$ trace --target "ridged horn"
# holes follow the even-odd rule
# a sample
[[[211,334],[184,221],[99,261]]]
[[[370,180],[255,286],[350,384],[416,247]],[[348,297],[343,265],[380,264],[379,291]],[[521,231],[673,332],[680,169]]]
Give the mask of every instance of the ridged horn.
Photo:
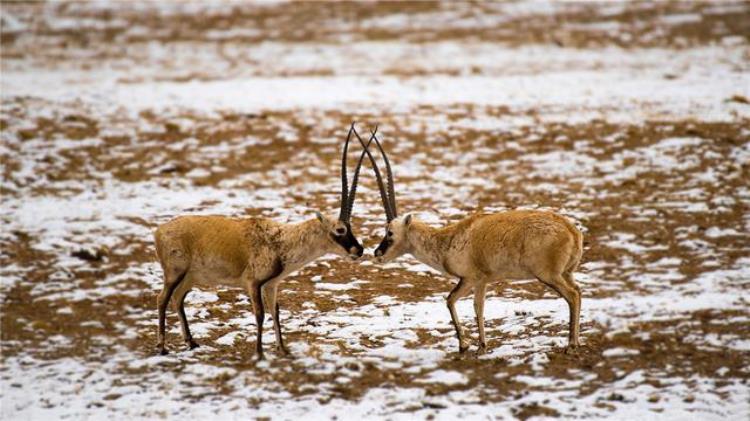
[[[348,197],[349,202],[348,204],[346,216],[348,221],[350,220],[353,207],[356,195],[356,191],[358,184],[358,179],[361,167],[362,164],[367,151],[374,138],[374,133],[368,141],[367,145],[363,145],[364,149],[361,154],[357,163],[352,181],[351,189],[350,189]],[[375,133],[377,130],[376,126]]]
[[[384,209],[386,213],[386,217],[388,222],[392,221],[394,217],[391,211],[390,205],[390,201],[379,170],[377,164],[372,155],[367,147],[364,142],[355,130],[355,135],[358,139],[360,143],[364,148],[364,152],[368,157],[375,173],[376,179],[380,193]],[[375,139],[374,135],[372,139]]]
[[[354,124],[352,121],[344,146],[342,154],[341,175],[342,189],[341,191],[339,220],[346,221],[346,214],[348,207],[349,200],[348,197],[348,190],[347,159],[348,148],[352,133],[355,133]]]
[[[372,137],[375,141],[378,148],[380,152],[383,157],[386,169],[387,184],[388,200],[390,205],[392,218],[396,218],[398,214],[397,213],[394,184],[392,172],[390,164],[386,154],[381,144],[375,135],[375,131],[372,132]]]

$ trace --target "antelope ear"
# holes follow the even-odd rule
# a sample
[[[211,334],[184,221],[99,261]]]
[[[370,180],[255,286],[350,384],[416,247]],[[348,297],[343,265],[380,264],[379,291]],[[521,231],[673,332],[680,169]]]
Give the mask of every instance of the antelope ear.
[[[404,219],[404,225],[408,227],[411,223],[412,219],[412,214],[407,214],[405,218]]]
[[[316,217],[321,223],[325,225],[326,224],[326,220],[325,218],[320,212],[316,211],[314,212]]]

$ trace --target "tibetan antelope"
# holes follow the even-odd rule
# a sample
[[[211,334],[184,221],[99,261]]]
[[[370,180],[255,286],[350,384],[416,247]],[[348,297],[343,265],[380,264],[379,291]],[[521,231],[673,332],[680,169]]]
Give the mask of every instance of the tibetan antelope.
[[[164,273],[163,288],[157,300],[159,322],[158,329],[158,352],[163,355],[167,353],[165,346],[165,315],[167,305],[172,298],[181,324],[183,338],[191,350],[198,346],[191,335],[184,309],[185,296],[194,286],[205,287],[225,286],[244,288],[250,298],[257,325],[256,351],[258,359],[263,359],[262,338],[264,310],[271,313],[278,351],[285,356],[289,354],[282,339],[279,316],[279,308],[276,298],[279,282],[286,276],[328,252],[357,259],[363,255],[363,248],[352,232],[350,221],[361,166],[364,156],[363,152],[356,167],[349,190],[347,172],[347,153],[351,137],[356,131],[352,123],[343,149],[341,172],[342,186],[338,219],[317,213],[316,217],[297,224],[284,224],[263,218],[235,218],[220,216],[181,216],[159,226],[155,233],[156,252]]]
[[[411,254],[418,260],[443,273],[459,278],[459,282],[447,297],[447,304],[459,343],[459,352],[468,350],[469,341],[460,325],[455,306],[456,301],[474,291],[474,306],[478,328],[480,350],[486,349],[484,325],[484,303],[487,284],[491,282],[535,278],[554,290],[567,301],[569,308],[569,331],[568,350],[572,350],[579,345],[579,318],[581,302],[581,292],[573,277],[582,257],[582,234],[569,220],[555,213],[531,210],[515,210],[492,214],[475,214],[459,222],[440,228],[432,227],[409,215],[398,219],[392,171],[386,154],[373,130],[372,136],[385,164],[387,188],[385,187],[377,165],[370,152],[365,150],[373,167],[387,219],[385,236],[375,251],[376,262],[388,262],[404,254]]]

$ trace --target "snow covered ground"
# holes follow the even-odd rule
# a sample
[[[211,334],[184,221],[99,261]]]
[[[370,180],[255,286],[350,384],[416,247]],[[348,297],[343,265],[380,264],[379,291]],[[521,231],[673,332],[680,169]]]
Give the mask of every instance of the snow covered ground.
[[[56,5],[3,5],[1,99],[2,243],[2,360],[0,388],[3,419],[85,418],[226,417],[412,419],[570,417],[739,419],[750,415],[750,234],[750,190],[747,184],[750,155],[750,60],[747,35],[737,31],[750,21],[748,4],[568,4],[528,2],[471,6],[467,4],[331,4],[318,7],[269,2],[253,6],[241,3],[137,4],[99,2]],[[254,363],[254,320],[247,297],[235,290],[192,291],[185,307],[200,349],[184,351],[174,311],[168,312],[170,356],[155,356],[156,322],[155,297],[161,287],[161,271],[154,257],[151,235],[155,225],[183,213],[267,216],[282,221],[300,221],[316,210],[336,211],[340,145],[353,119],[363,132],[376,123],[394,166],[400,208],[436,225],[453,222],[477,210],[494,211],[520,207],[553,209],[575,220],[586,237],[584,259],[577,278],[583,290],[582,349],[573,355],[564,354],[568,312],[564,301],[533,280],[491,287],[486,312],[489,352],[460,355],[444,300],[454,283],[407,256],[387,265],[325,257],[285,280],[280,300],[283,329],[294,358],[286,359],[269,352],[267,362]],[[383,214],[374,182],[366,169],[355,207],[354,228],[370,254],[382,235]],[[477,338],[470,299],[457,305],[465,327]],[[271,348],[274,334],[268,328],[264,341]]]

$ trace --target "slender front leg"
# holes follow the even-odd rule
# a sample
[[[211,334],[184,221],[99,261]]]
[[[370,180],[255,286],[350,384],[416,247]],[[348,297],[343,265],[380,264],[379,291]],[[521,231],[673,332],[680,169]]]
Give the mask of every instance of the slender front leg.
[[[279,313],[279,306],[277,301],[275,304],[275,309],[273,318],[274,324],[275,333],[277,340],[277,348],[280,353],[285,356],[290,356],[291,354],[284,344],[283,337],[281,333]]]
[[[262,339],[263,323],[265,316],[261,290],[263,283],[262,281],[254,281],[249,288],[249,293],[255,316],[257,328],[256,345],[256,354],[258,361],[263,359]]]
[[[249,283],[248,290],[255,314],[257,326],[256,355],[258,360],[262,360],[264,358],[263,354],[262,343],[263,324],[265,316],[263,298],[263,287],[270,284],[271,286],[280,281],[284,268],[282,263],[278,260],[272,264],[274,268],[272,275],[265,279],[261,280],[251,280]]]
[[[278,295],[278,282],[274,282],[263,287],[263,299],[266,311],[268,311],[272,316],[275,335],[276,339],[277,351],[281,354],[287,357],[290,353],[284,344],[283,338],[280,325],[279,306],[277,299]]]
[[[459,352],[464,353],[469,348],[468,340],[464,339],[462,330],[455,308],[455,304],[457,300],[467,295],[471,291],[472,284],[465,279],[467,278],[461,278],[456,287],[452,290],[447,299],[447,304],[456,332],[459,343]]]
[[[475,286],[474,293],[474,306],[479,335],[479,345],[481,349],[485,349],[487,345],[485,336],[484,319],[484,306],[487,283],[479,283]]]

